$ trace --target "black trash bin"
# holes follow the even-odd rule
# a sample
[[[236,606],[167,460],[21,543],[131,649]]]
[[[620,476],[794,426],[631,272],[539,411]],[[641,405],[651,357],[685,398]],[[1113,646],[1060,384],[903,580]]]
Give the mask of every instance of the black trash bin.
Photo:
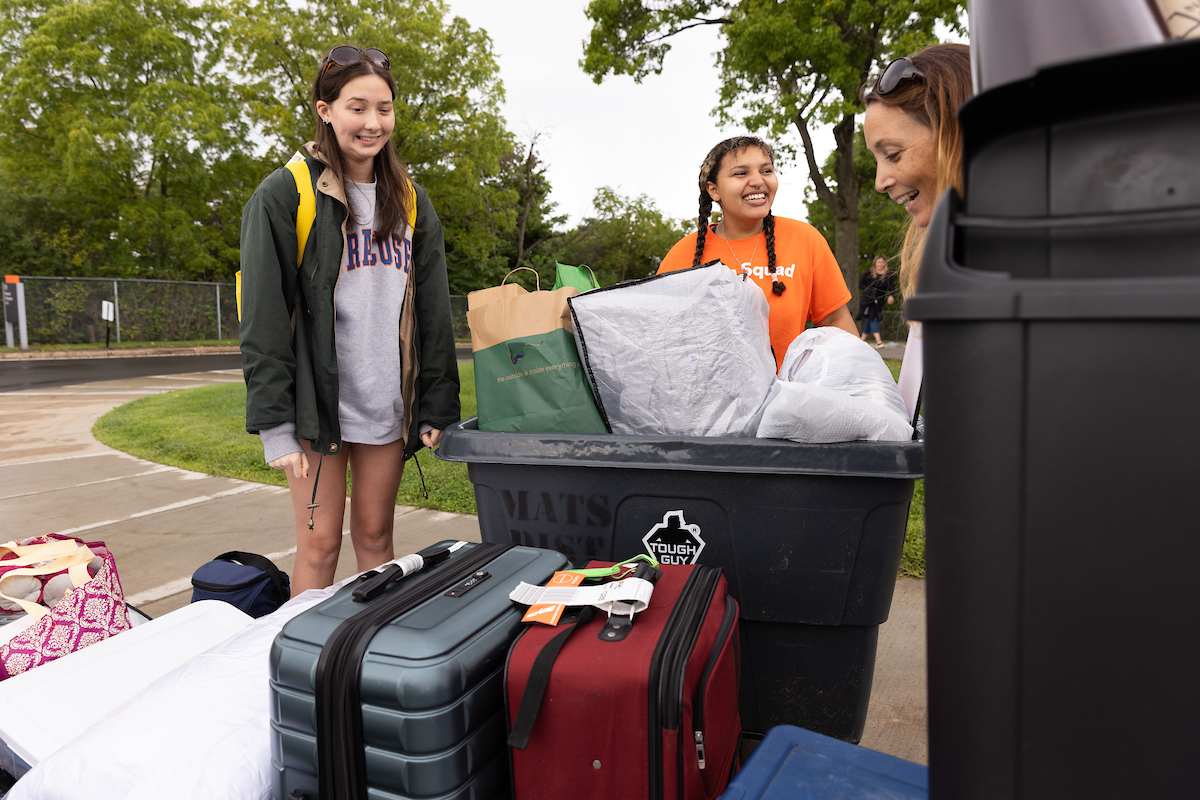
[[[922,476],[923,450],[920,442],[809,445],[777,440],[719,438],[479,432],[473,418],[447,429],[437,456],[444,460],[468,463],[484,541],[521,543],[560,550],[578,565],[590,559],[621,560],[650,548],[663,563],[700,563],[722,567],[741,608],[743,646],[740,705],[744,730],[758,735],[777,724],[792,724],[856,743],[862,736],[870,694],[879,625],[889,614],[915,480]]]
[[[906,305],[909,316],[923,322],[927,432],[927,570],[931,797],[1042,800],[1073,798],[1200,797],[1196,721],[1200,716],[1200,529],[1194,503],[1200,447],[1200,132],[1199,41],[1062,64],[977,96],[960,113],[966,140],[966,199],[943,198],[929,227],[918,292]]]

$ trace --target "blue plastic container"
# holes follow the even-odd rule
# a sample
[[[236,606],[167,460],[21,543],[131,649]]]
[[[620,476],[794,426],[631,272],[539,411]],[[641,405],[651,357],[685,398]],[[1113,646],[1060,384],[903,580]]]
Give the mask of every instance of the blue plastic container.
[[[854,745],[795,726],[781,725],[770,730],[722,795],[722,800],[780,800],[798,798],[809,800],[926,800],[928,796],[928,770],[925,766]]]

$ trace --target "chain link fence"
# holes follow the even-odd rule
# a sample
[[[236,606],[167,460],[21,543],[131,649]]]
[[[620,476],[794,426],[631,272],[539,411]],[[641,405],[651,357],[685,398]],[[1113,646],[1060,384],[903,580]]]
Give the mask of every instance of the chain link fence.
[[[234,284],[229,283],[21,276],[25,289],[25,307],[29,340],[32,344],[62,344],[105,342],[107,324],[113,342],[165,342],[221,339],[236,340],[239,334]],[[903,318],[903,302],[899,301],[885,307],[881,327],[884,340],[903,342],[907,339],[907,325]],[[470,341],[466,296],[452,295],[449,302],[455,339]],[[108,324],[102,317],[102,301],[112,302],[115,307],[115,320]]]
[[[20,276],[24,285],[26,325],[30,344],[76,344],[105,342],[107,335],[112,342],[171,342],[205,340],[236,340],[240,333],[234,283],[125,279]],[[450,296],[451,314],[455,338],[469,340],[470,334],[466,319],[467,304],[465,296]],[[102,318],[102,303],[106,301],[114,304],[115,318],[111,323]]]
[[[880,325],[882,338],[886,341],[906,342],[908,335],[908,325],[904,317],[904,304],[902,299],[897,295],[897,301],[889,305],[885,305]],[[862,330],[862,321],[859,321],[859,329]]]
[[[30,344],[71,344],[104,342],[107,336],[114,342],[154,342],[236,339],[239,335],[234,284],[230,283],[195,282],[155,280],[21,276],[24,286],[26,323]],[[106,301],[114,304],[115,317],[110,323],[102,317],[102,304]]]

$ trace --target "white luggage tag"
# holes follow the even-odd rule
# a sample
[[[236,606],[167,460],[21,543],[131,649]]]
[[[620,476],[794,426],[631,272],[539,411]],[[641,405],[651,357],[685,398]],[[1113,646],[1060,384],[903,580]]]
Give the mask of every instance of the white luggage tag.
[[[611,617],[617,615],[631,618],[647,607],[653,591],[653,582],[639,577],[626,577],[594,586],[582,586],[583,580],[621,575],[630,576],[640,565],[633,562],[644,561],[657,570],[658,562],[645,554],[609,567],[556,572],[545,587],[522,582],[510,594],[510,600],[530,606],[522,622],[538,622],[553,626],[557,625],[567,606],[592,606],[605,612]]]

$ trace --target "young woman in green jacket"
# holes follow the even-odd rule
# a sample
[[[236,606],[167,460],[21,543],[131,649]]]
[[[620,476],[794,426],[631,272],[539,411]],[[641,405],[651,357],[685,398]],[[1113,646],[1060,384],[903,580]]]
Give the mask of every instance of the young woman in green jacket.
[[[394,557],[392,541],[395,500],[406,459],[422,446],[437,447],[444,428],[459,418],[458,377],[451,323],[442,228],[425,191],[413,183],[391,146],[396,88],[383,51],[345,45],[333,48],[320,65],[312,90],[317,132],[305,155],[316,203],[303,253],[298,253],[297,225],[306,223],[294,172],[279,168],[262,183],[244,209],[241,245],[241,346],[247,390],[247,430],[261,435],[268,464],[287,473],[298,538],[292,594],[332,584],[341,545],[347,470],[353,478],[349,528],[359,570],[371,569]]]

